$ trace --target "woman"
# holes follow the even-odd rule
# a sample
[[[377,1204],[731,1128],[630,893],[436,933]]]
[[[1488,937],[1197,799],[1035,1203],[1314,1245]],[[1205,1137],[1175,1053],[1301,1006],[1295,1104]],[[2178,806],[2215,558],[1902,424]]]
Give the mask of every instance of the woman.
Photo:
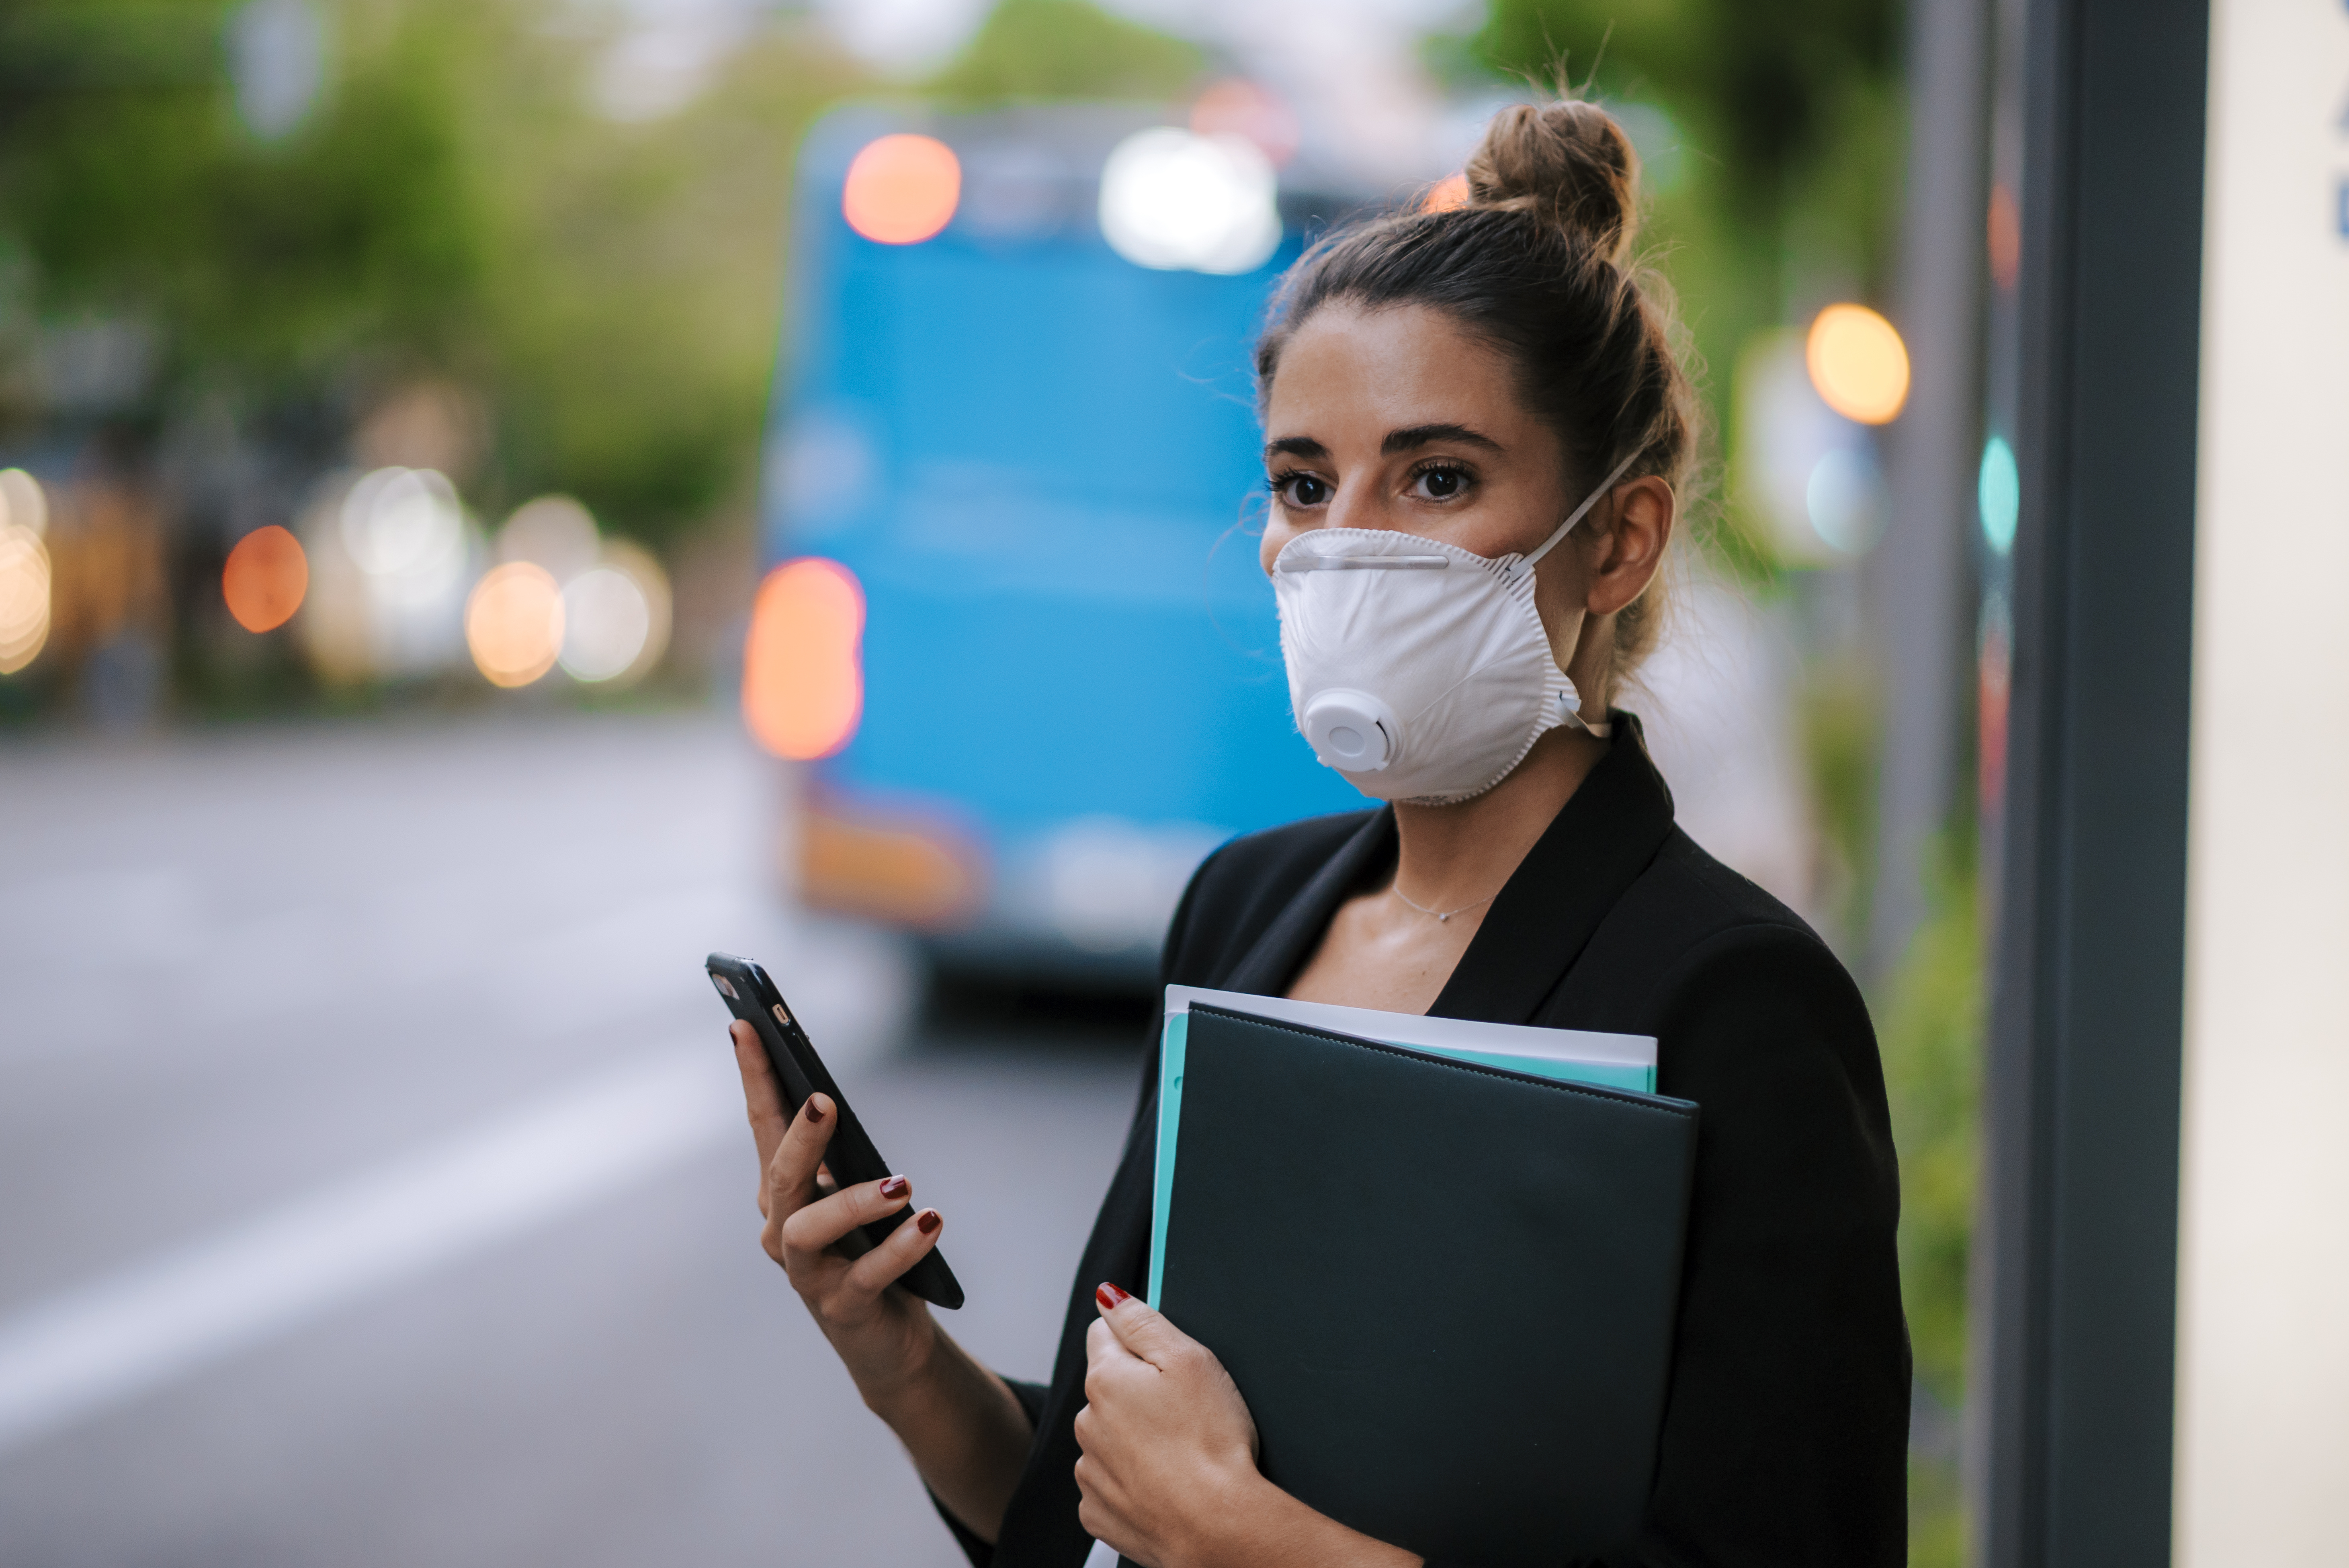
[[[1681,834],[1634,718],[1607,700],[1654,634],[1651,596],[1693,448],[1692,399],[1661,308],[1630,271],[1636,163],[1621,129],[1595,105],[1568,101],[1505,111],[1469,165],[1465,207],[1392,215],[1325,241],[1292,271],[1257,356],[1271,503],[1262,557],[1280,597],[1293,698],[1318,752],[1387,806],[1242,838],[1202,866],[1172,923],[1164,965],[1168,982],[1385,1009],[1657,1037],[1661,1089],[1703,1109],[1668,1408],[1645,1525],[1609,1563],[1868,1564],[1903,1562],[1909,1358],[1893,1253],[1899,1193],[1879,1065],[1860,995],[1802,921]],[[1146,1270],[1154,1115],[1147,1097],[1088,1246],[1050,1387],[1009,1383],[970,1360],[892,1280],[939,1238],[934,1208],[854,1262],[827,1250],[853,1227],[912,1201],[901,1177],[833,1193],[817,1183],[832,1108],[816,1097],[786,1126],[756,1042],[738,1024],[736,1043],[762,1161],[766,1248],[784,1266],[872,1408],[898,1433],[972,1561],[1005,1568],[1080,1568],[1097,1538],[1141,1564],[1410,1564],[1420,1560],[1319,1515],[1261,1477],[1245,1399],[1209,1352],[1130,1294]],[[1395,556],[1467,558],[1489,572],[1315,572],[1332,555]],[[1541,1333],[1537,1314],[1496,1301],[1495,1332]],[[1344,577],[1354,596],[1334,619],[1312,584]],[[1534,646],[1532,686],[1509,670],[1513,637]],[[1386,707],[1381,691],[1426,695]]]

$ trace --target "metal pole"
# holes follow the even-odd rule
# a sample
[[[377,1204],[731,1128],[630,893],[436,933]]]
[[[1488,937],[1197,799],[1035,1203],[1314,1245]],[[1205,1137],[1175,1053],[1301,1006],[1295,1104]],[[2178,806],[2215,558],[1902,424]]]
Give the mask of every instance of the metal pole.
[[[2014,337],[1992,349],[2015,360],[2013,424],[2023,497],[2013,563],[2014,655],[1986,1099],[1983,1334],[1971,1398],[1987,1440],[1973,1535],[1994,1568],[2151,1567],[2169,1563],[2189,727],[2208,34],[2206,0],[2030,0],[2024,12],[2021,304]]]
[[[1911,0],[1907,73],[1910,119],[1898,323],[1911,353],[1909,404],[1889,434],[1891,514],[1886,535],[1868,562],[1877,638],[1885,664],[1874,887],[1868,912],[1868,969],[1879,981],[1898,965],[1925,913],[1928,858],[1951,810],[1966,667],[1961,639],[1968,592],[1965,554],[1979,449],[1989,20],[1985,0]]]

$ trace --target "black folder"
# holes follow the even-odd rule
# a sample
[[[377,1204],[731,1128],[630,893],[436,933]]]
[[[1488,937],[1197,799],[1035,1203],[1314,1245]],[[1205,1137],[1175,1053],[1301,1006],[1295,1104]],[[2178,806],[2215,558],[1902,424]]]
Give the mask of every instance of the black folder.
[[[1557,1081],[1194,1004],[1190,1010],[1159,1307],[1224,1361],[1257,1420],[1266,1476],[1315,1509],[1369,1535],[1447,1565],[1557,1565],[1607,1550],[1633,1532],[1648,1498],[1665,1400],[1697,1122],[1695,1105],[1662,1097]]]

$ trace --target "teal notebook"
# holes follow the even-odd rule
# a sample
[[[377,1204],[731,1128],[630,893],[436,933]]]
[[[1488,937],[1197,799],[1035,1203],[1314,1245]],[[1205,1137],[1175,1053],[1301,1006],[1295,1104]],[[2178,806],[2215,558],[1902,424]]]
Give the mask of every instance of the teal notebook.
[[[1168,985],[1164,1014],[1154,1188],[1154,1221],[1146,1300],[1155,1306],[1161,1300],[1167,1220],[1171,1212],[1189,1006],[1195,1002],[1273,1020],[1448,1056],[1526,1074],[1647,1093],[1656,1092],[1656,1040],[1649,1037],[1490,1024]]]

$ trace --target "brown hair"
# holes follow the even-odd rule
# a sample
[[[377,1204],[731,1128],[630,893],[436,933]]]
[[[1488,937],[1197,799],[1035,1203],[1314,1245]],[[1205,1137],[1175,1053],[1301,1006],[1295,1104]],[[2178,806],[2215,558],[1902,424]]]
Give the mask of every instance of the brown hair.
[[[1444,311],[1502,353],[1515,367],[1519,397],[1559,436],[1577,499],[1628,458],[1624,480],[1657,474],[1684,492],[1696,451],[1697,412],[1693,389],[1674,346],[1679,334],[1666,288],[1632,261],[1638,220],[1638,158],[1621,126],[1595,103],[1564,98],[1502,109],[1465,167],[1466,203],[1450,209],[1408,208],[1333,233],[1311,247],[1285,277],[1254,356],[1259,397],[1267,397],[1287,341],[1323,304],[1344,301],[1370,309],[1417,304]],[[1655,594],[1644,594],[1616,615],[1616,673],[1628,674],[1656,639]]]

